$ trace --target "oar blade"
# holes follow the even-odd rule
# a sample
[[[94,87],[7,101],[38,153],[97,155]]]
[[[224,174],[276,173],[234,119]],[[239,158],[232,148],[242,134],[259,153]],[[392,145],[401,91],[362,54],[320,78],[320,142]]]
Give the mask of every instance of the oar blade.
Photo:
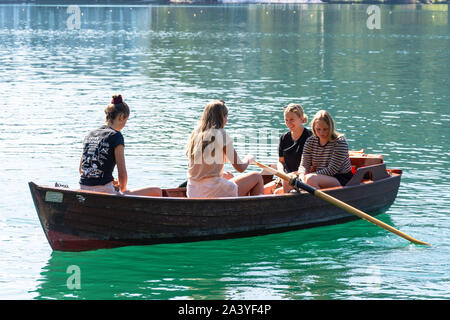
[[[430,244],[416,239],[392,227],[369,215],[365,213],[360,210],[353,207],[346,203],[310,186],[295,178],[293,178],[285,173],[272,168],[260,163],[256,161],[253,161],[254,164],[261,168],[266,169],[270,172],[279,177],[287,181],[299,191],[302,189],[315,196],[320,198],[349,212],[376,225],[401,237],[413,243],[430,246]]]

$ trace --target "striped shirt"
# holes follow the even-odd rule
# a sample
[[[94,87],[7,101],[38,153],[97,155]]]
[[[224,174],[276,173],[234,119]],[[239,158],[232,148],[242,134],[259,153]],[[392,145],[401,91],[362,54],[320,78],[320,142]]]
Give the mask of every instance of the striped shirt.
[[[334,141],[330,141],[323,146],[320,145],[318,136],[313,135],[306,140],[300,165],[298,171],[299,174],[304,174],[311,173],[310,170],[312,166],[315,172],[315,173],[324,175],[333,176],[340,173],[343,174],[348,172],[352,169],[349,156],[349,148],[344,136],[340,136]]]

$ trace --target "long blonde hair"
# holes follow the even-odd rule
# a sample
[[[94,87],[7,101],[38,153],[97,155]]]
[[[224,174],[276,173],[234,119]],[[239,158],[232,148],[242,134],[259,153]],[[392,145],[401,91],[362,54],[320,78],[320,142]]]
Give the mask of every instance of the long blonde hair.
[[[205,108],[202,115],[201,119],[197,126],[192,132],[188,143],[186,149],[186,154],[190,159],[194,158],[195,154],[199,152],[203,152],[207,145],[215,141],[215,136],[210,136],[210,129],[220,129],[224,127],[225,122],[225,118],[228,114],[228,109],[225,104],[224,100],[215,100],[208,103]]]
[[[335,123],[333,119],[329,113],[325,110],[319,110],[315,115],[312,121],[311,122],[311,127],[313,134],[317,136],[315,128],[315,126],[319,121],[323,121],[328,125],[329,129],[329,141],[334,141],[339,137],[343,135],[341,134],[335,130]]]

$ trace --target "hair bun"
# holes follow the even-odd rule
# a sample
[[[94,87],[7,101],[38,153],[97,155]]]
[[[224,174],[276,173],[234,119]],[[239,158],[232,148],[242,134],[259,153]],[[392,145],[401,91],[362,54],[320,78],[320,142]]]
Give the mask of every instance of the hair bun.
[[[119,104],[123,102],[122,97],[121,95],[113,95],[112,97],[111,104]]]

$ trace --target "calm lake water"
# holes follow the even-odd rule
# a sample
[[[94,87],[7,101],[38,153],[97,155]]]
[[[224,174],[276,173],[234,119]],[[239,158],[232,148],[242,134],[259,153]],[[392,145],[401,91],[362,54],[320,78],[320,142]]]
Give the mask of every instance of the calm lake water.
[[[0,5],[0,60],[2,115],[0,130],[2,196],[0,200],[0,299],[434,299],[450,299],[450,168],[450,19],[447,6],[380,6],[380,29],[368,29],[367,5],[102,6],[82,6],[69,9],[65,6]],[[253,238],[113,249],[78,253],[52,252],[41,228],[27,185],[29,181],[52,185],[57,181],[76,188],[82,140],[86,133],[103,123],[105,106],[115,92],[121,92],[133,111],[124,131],[130,188],[152,185],[175,187],[186,179],[185,142],[208,100],[222,98],[230,107],[227,130],[235,140],[239,154],[253,153],[262,163],[276,162],[278,135],[285,130],[281,106],[290,102],[301,102],[310,118],[320,109],[327,109],[335,117],[338,129],[347,136],[351,149],[382,154],[389,167],[403,169],[402,184],[395,202],[381,220],[421,240],[431,243],[431,247],[416,246],[365,221]],[[67,287],[69,266],[79,267],[81,289]]]

